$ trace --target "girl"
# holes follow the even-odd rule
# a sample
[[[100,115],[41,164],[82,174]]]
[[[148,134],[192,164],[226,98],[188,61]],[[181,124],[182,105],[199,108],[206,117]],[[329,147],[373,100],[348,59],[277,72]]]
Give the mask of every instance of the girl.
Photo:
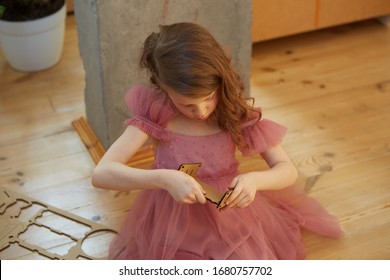
[[[123,228],[111,245],[109,258],[116,259],[302,259],[305,255],[301,240],[300,227],[333,237],[341,236],[342,232],[335,218],[327,213],[317,202],[293,185],[297,177],[297,170],[279,143],[287,129],[271,121],[261,118],[261,110],[253,108],[245,98],[242,80],[232,67],[232,59],[207,30],[194,23],[179,23],[160,27],[160,33],[153,33],[145,40],[139,65],[148,71],[153,88],[139,85],[133,87],[124,99],[134,116],[125,122],[128,126],[124,132],[108,150],[95,169],[92,178],[92,184],[97,187],[123,191],[143,189],[129,214]],[[152,171],[132,168],[126,165],[139,148],[149,139],[154,142],[155,163]],[[239,174],[235,155],[236,147],[246,156],[259,152],[269,166],[268,170]],[[222,192],[231,188],[232,192],[226,201],[226,206],[220,211],[212,204],[206,201],[207,194],[200,181]],[[202,166],[197,173],[197,179],[177,169],[181,164],[200,162]]]

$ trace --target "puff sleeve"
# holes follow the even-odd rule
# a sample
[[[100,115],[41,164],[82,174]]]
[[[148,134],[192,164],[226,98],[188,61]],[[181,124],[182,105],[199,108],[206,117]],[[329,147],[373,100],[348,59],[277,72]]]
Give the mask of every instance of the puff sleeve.
[[[132,112],[133,116],[125,120],[125,124],[135,126],[137,127],[147,134],[157,139],[163,139],[167,137],[167,133],[165,129],[167,124],[176,114],[176,112],[168,97],[158,89],[149,88],[142,85],[134,85],[128,92],[125,97],[125,102],[130,111]]]
[[[261,153],[274,146],[280,144],[283,138],[287,131],[287,128],[273,121],[266,119],[259,119],[256,117],[242,124],[243,131],[243,135],[244,139],[248,145],[244,148],[240,149],[244,156],[249,156],[255,154]]]

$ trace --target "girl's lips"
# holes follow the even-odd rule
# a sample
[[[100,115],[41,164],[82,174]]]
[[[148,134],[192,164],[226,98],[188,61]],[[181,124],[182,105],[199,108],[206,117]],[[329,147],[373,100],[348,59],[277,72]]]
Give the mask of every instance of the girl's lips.
[[[207,116],[203,117],[195,117],[196,120],[203,121],[207,119],[209,117]]]

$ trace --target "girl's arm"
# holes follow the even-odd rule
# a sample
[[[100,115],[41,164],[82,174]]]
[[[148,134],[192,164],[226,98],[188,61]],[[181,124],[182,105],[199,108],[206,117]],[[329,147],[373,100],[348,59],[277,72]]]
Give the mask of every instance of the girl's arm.
[[[161,169],[157,170],[147,170],[129,167],[127,164],[135,153],[148,140],[149,136],[135,126],[128,126],[124,132],[112,145],[107,151],[98,164],[92,174],[92,185],[99,188],[122,191],[126,191],[138,189],[163,189],[169,192],[173,198],[177,201],[185,203],[192,203],[196,202],[205,203],[206,201],[201,186],[190,176],[182,172],[174,170]]]
[[[228,206],[229,208],[236,207],[240,207],[240,208],[248,206],[253,200],[258,190],[274,190],[281,189],[294,184],[297,180],[298,174],[297,170],[292,162],[284,150],[280,145],[278,145],[261,154],[264,159],[267,163],[270,169],[270,170],[250,172],[240,175],[234,178],[230,186],[234,191],[227,201]]]

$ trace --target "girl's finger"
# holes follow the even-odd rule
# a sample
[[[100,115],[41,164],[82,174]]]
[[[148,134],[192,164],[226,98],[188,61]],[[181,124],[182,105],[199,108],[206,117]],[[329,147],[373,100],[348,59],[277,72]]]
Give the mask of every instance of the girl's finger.
[[[232,181],[229,187],[229,189],[234,189],[236,186],[238,182],[238,177],[235,177]]]
[[[242,200],[237,203],[236,206],[238,208],[244,208],[248,206],[251,202],[251,200],[247,197],[249,196],[245,196]]]
[[[233,189],[233,191],[232,193],[229,197],[226,202],[226,205],[229,205],[233,203],[237,198],[241,192],[241,187],[240,189],[238,177],[236,177],[236,179],[235,177],[230,185],[229,189]]]
[[[198,202],[202,204],[206,203],[206,199],[204,193],[205,193],[204,191],[200,192],[201,191],[197,192],[196,191],[195,196],[196,202]]]
[[[231,202],[226,205],[230,208],[238,207],[237,206],[237,205],[243,198],[244,200],[245,194],[243,194],[242,192],[240,193],[234,198],[233,198]]]

